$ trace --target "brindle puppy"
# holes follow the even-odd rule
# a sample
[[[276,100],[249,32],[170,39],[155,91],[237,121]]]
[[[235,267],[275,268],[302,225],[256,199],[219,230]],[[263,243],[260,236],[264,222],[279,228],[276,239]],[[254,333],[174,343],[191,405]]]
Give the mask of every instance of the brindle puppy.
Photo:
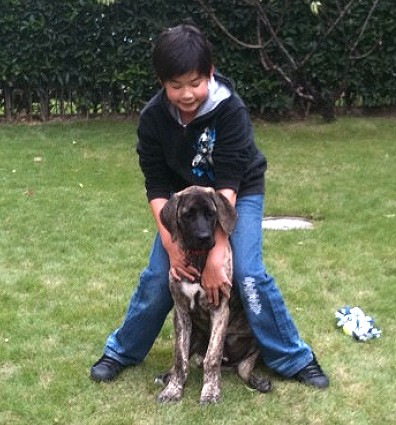
[[[175,355],[175,363],[172,369],[160,378],[167,385],[157,398],[161,402],[179,401],[182,397],[185,383],[187,379],[189,362],[190,357],[195,353],[203,359],[204,380],[200,400],[201,404],[216,403],[220,398],[221,365],[235,368],[239,376],[250,386],[261,392],[268,392],[271,388],[270,380],[252,374],[259,352],[257,344],[252,334],[238,294],[232,288],[230,300],[223,296],[218,307],[209,306],[205,292],[199,281],[192,282],[185,279],[180,282],[170,277],[170,288],[175,305],[174,322],[176,336]],[[215,244],[215,228],[219,225],[228,236],[232,232],[237,220],[237,215],[235,210],[225,197],[210,188],[192,186],[172,196],[165,205],[161,213],[162,222],[173,238],[185,252],[187,261],[201,272],[204,268],[208,252]],[[232,279],[232,251],[228,245],[224,267],[231,282]]]

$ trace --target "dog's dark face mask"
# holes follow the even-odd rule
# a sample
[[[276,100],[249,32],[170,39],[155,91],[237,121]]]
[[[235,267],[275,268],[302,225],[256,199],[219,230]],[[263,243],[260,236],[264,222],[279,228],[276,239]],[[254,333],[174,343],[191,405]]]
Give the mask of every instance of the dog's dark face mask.
[[[183,237],[182,245],[189,250],[210,250],[215,244],[215,230],[217,223],[217,208],[211,196],[199,196],[192,194],[187,194],[181,197],[177,213],[177,225],[180,231],[177,233]]]

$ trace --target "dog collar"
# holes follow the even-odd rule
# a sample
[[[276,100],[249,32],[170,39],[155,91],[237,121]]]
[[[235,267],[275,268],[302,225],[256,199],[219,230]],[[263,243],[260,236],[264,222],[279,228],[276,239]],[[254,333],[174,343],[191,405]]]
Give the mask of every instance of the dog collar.
[[[189,256],[197,256],[208,255],[206,254],[210,251],[206,250],[189,250],[188,252]]]

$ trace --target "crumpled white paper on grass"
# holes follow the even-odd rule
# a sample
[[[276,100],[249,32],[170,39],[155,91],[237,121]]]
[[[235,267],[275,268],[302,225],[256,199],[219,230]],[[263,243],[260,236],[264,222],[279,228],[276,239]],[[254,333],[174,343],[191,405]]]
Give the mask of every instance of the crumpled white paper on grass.
[[[351,336],[357,340],[363,342],[365,342],[371,339],[379,338],[381,335],[381,330],[375,327],[374,326],[374,319],[370,316],[366,315],[360,307],[354,307],[346,306],[336,311],[335,315],[337,322],[337,327],[341,328],[345,334]]]

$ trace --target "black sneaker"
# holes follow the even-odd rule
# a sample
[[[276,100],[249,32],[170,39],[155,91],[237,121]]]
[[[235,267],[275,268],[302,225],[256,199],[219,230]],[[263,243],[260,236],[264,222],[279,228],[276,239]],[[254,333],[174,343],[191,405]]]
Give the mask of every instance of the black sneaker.
[[[312,386],[319,389],[323,389],[329,387],[329,379],[322,370],[314,355],[313,360],[306,366],[293,376],[293,378],[302,383],[306,385]]]
[[[94,381],[99,382],[106,382],[114,380],[127,366],[120,363],[114,359],[104,355],[91,367],[91,377]]]

